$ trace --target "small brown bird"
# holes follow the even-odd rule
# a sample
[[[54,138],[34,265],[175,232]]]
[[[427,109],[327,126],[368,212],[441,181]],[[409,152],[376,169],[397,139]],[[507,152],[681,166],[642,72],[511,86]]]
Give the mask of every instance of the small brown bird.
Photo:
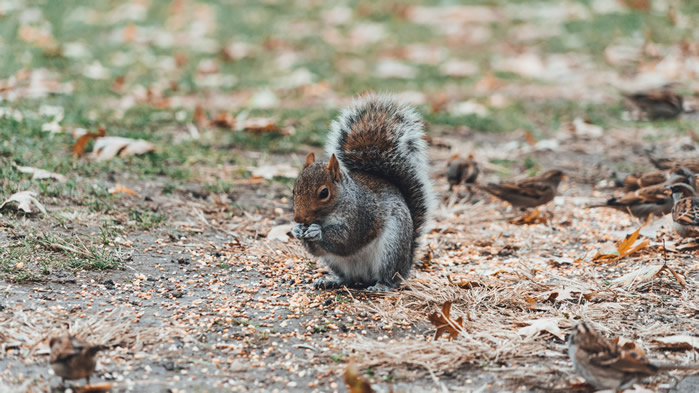
[[[672,169],[678,167],[686,168],[694,174],[699,173],[699,158],[674,159],[664,158],[656,158],[652,156],[648,151],[647,156],[653,165],[657,168],[663,170],[667,170]]]
[[[575,371],[589,383],[599,389],[625,389],[640,379],[654,375],[658,372],[659,367],[650,363],[646,358],[642,349],[633,343],[626,343],[620,346],[617,339],[612,340],[605,337],[584,322],[580,322],[575,327],[569,337],[568,344],[568,352]]]
[[[604,337],[587,323],[581,321],[573,329],[568,340],[568,353],[576,373],[581,376],[590,384],[599,389],[613,389],[617,391],[627,388],[641,379],[669,370],[678,370],[691,371],[694,375],[699,368],[694,365],[653,364],[648,361],[642,348],[630,341],[619,346],[619,338],[611,339]]]
[[[624,95],[628,99],[645,114],[649,120],[670,119],[677,117],[684,111],[683,104],[683,97],[674,92],[671,86],[663,86],[662,88]]]
[[[446,172],[446,176],[450,186],[450,190],[456,185],[463,183],[469,184],[474,183],[479,173],[479,168],[472,154],[465,158],[458,154],[454,154],[449,160]]]
[[[621,197],[613,197],[607,200],[604,204],[592,205],[591,208],[604,207],[612,208],[619,211],[627,213],[638,218],[645,219],[652,215],[660,217],[670,213],[673,206],[673,202],[670,191],[666,189],[664,184],[660,184],[639,189],[628,193]]]
[[[682,183],[678,183],[668,187],[671,191],[674,202],[674,206],[672,210],[673,228],[682,238],[690,237],[695,238],[699,237],[699,198],[697,198],[695,188],[690,185]]]
[[[560,170],[550,170],[540,175],[515,182],[503,182],[499,184],[490,183],[486,186],[481,186],[482,189],[498,198],[508,202],[514,207],[521,208],[527,208],[538,207],[551,201],[556,195],[559,184],[565,177],[564,173]]]
[[[621,186],[627,191],[634,191],[641,188],[664,183],[667,179],[664,171],[652,171],[654,172],[639,173],[631,174],[625,177]]]
[[[672,210],[675,202],[672,198],[672,192],[665,186],[682,182],[690,184],[692,187],[696,187],[696,183],[695,178],[691,172],[684,168],[677,168],[669,175],[669,179],[663,184],[658,184],[645,187],[627,193],[621,197],[613,197],[607,200],[604,204],[592,205],[591,208],[604,207],[612,208],[629,214],[637,218],[646,219],[651,215],[659,217],[669,214]]]
[[[96,356],[99,351],[109,348],[101,345],[89,345],[76,337],[65,335],[52,338],[49,343],[51,350],[50,363],[56,375],[61,377],[64,384],[66,380],[73,380],[86,378],[88,386],[90,375],[94,372],[96,365]]]

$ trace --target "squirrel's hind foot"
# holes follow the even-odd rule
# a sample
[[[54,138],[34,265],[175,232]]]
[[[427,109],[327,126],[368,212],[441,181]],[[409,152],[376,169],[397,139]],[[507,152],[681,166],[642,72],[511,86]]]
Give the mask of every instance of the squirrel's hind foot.
[[[366,288],[367,291],[380,292],[388,292],[394,289],[394,287],[383,283],[377,283],[374,285],[370,286]]]

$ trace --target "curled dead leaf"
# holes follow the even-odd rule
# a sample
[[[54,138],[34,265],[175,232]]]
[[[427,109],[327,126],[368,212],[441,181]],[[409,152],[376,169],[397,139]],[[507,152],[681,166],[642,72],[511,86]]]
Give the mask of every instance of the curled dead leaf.
[[[436,312],[429,315],[428,318],[433,325],[437,328],[434,338],[435,341],[439,339],[445,331],[449,333],[449,341],[457,337],[463,328],[463,316],[456,320],[451,319],[450,313],[452,302],[448,301],[441,306],[441,312]]]
[[[52,172],[42,169],[30,167],[21,166],[17,166],[18,170],[23,173],[32,174],[32,180],[47,179],[51,179],[56,180],[60,182],[65,182],[67,178],[63,175]]]
[[[645,266],[616,279],[612,280],[613,285],[630,287],[650,280],[660,275],[664,271],[666,271],[672,275],[682,287],[687,287],[688,285],[684,278],[678,274],[671,268],[667,264],[657,265]]]
[[[22,191],[16,193],[12,195],[5,201],[0,205],[0,210],[2,209],[11,202],[17,202],[17,208],[27,213],[33,213],[32,206],[34,206],[44,214],[47,214],[47,212],[43,205],[36,199],[37,193],[33,191]]]
[[[214,126],[231,129],[235,129],[236,123],[236,119],[231,113],[223,111],[225,112],[219,112],[215,118],[211,122]],[[196,111],[195,113],[195,120],[196,118]]]
[[[692,336],[686,335],[674,335],[672,336],[662,337],[654,339],[655,346],[662,349],[683,350],[699,350],[699,337]]]
[[[275,132],[279,130],[278,126],[275,123],[272,119],[266,118],[256,117],[258,118],[249,118],[244,121],[241,127],[242,128],[247,131],[256,133],[261,134],[271,132]]]
[[[141,139],[134,140],[134,139],[122,137],[105,137],[107,136],[97,139],[91,156],[94,160],[99,161],[107,160],[113,158],[118,155],[122,157],[133,155],[141,155],[155,150],[155,146],[149,142]]]
[[[210,122],[208,116],[205,111],[201,105],[197,105],[195,108],[194,114],[193,116],[193,120],[196,125],[200,130],[209,126]]]
[[[640,233],[641,227],[632,233],[627,235],[617,246],[617,249],[612,252],[607,252],[603,253],[598,251],[591,261],[598,262],[602,261],[611,263],[619,260],[625,257],[645,248],[650,244],[650,240],[647,239],[635,245]]]
[[[543,318],[536,320],[526,322],[530,325],[519,329],[517,333],[523,336],[528,339],[533,337],[538,334],[543,332],[547,332],[558,338],[563,341],[564,337],[559,327],[558,326],[558,322],[563,318]]]
[[[139,198],[139,194],[128,188],[122,185],[117,183],[116,185],[108,190],[109,193],[114,194],[121,193],[125,193]]]
[[[93,139],[101,138],[106,136],[106,131],[104,127],[100,126],[99,125],[97,133],[86,133],[81,135],[77,140],[73,146],[73,154],[75,157],[79,157],[83,154],[88,142]]]
[[[536,209],[529,213],[522,216],[516,217],[509,220],[510,223],[517,225],[527,225],[544,224],[549,221],[549,217],[540,213],[538,209]]]

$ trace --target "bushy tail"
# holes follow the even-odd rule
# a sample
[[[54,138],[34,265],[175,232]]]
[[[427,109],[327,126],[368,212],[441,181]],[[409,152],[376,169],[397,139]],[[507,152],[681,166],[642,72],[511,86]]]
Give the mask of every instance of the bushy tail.
[[[412,216],[415,238],[425,233],[428,229],[435,202],[435,196],[429,176],[428,156],[423,123],[420,116],[414,108],[399,103],[391,96],[369,94],[358,99],[353,106],[342,111],[337,120],[333,121],[326,148],[329,155],[334,153],[345,169],[363,171],[387,180],[396,186],[404,196]]]

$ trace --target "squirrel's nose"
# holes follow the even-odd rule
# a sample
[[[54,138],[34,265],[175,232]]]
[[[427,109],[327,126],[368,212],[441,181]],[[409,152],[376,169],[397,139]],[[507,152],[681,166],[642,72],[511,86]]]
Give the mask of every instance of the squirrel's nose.
[[[294,214],[294,221],[297,222],[295,223],[306,224],[310,221],[307,216],[303,214],[300,212],[295,211]]]

